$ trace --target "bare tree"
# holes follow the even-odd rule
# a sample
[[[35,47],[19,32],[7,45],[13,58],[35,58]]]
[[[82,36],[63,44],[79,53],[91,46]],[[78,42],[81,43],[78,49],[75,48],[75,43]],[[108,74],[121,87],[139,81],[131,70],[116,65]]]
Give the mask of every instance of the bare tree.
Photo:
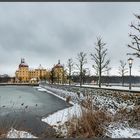
[[[67,64],[68,72],[69,78],[68,76],[69,80],[69,86],[71,83],[71,75],[74,64],[73,60],[72,59],[71,57],[69,60],[68,58]]]
[[[94,69],[98,72],[99,76],[99,87],[101,87],[101,77],[103,72],[105,72],[106,68],[105,70],[106,66],[108,66],[110,62],[110,60],[108,59],[106,59],[107,51],[108,50],[103,47],[107,44],[103,42],[102,43],[102,39],[101,37],[97,37],[97,43],[95,43],[96,47],[95,48],[95,52],[93,55],[91,52],[91,58],[95,63],[93,66]]]
[[[122,60],[120,60],[119,73],[121,75],[122,79],[122,86],[124,86],[124,77],[127,72],[128,74],[128,68],[126,68],[126,62],[125,62]]]
[[[111,68],[111,66],[110,68],[108,64],[105,68],[104,72],[106,72],[106,81],[108,87],[109,85],[109,76]]]
[[[136,57],[140,57],[140,22],[139,24],[140,19],[140,15],[135,15],[134,13],[134,16],[138,19],[138,23],[137,24],[131,23],[130,27],[134,30],[134,33],[130,33],[129,35],[131,39],[132,40],[130,44],[128,44],[128,47],[135,51],[134,53],[129,53],[127,54],[138,56]]]
[[[83,82],[83,76],[84,70],[83,72],[84,68],[83,69],[84,66],[87,62],[86,56],[87,54],[83,52],[79,52],[81,53],[78,53],[78,58],[77,58],[79,63],[75,65],[78,67],[78,68],[80,72],[80,76],[79,74],[80,78],[80,86],[82,86]]]

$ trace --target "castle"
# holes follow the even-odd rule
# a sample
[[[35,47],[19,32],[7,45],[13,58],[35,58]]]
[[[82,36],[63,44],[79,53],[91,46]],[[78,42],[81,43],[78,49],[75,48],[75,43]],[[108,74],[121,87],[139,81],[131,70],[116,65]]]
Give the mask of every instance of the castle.
[[[21,83],[19,82],[23,83],[32,82],[36,82],[40,80],[47,80],[45,79],[49,78],[49,72],[48,70],[43,68],[41,65],[41,63],[38,68],[34,69],[30,69],[28,65],[26,63],[24,57],[23,59],[22,57],[21,62],[19,65],[18,70],[16,70],[15,75],[15,81]]]
[[[29,64],[26,64],[24,57],[23,59],[22,57],[21,62],[19,65],[18,70],[16,70],[15,75],[15,82],[18,83],[34,83],[42,80],[46,80],[50,83],[61,84],[67,83],[67,75],[65,69],[64,71],[64,66],[60,64],[60,60],[59,59],[58,64],[54,65],[54,67],[50,70],[44,69],[41,65],[41,63],[38,68],[34,69],[30,69],[28,65]]]

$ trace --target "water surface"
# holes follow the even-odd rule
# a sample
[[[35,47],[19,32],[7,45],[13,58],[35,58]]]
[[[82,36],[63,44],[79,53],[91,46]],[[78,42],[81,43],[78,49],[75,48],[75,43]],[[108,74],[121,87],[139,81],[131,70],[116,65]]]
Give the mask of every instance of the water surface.
[[[41,118],[50,114],[58,110],[65,108],[69,106],[66,102],[46,92],[43,92],[39,91],[35,88],[28,86],[0,86],[0,125],[3,121],[6,125],[10,122],[12,124],[14,120],[15,124],[14,127],[27,128],[32,129],[33,133],[41,133],[42,129],[44,130],[49,125],[41,123]]]

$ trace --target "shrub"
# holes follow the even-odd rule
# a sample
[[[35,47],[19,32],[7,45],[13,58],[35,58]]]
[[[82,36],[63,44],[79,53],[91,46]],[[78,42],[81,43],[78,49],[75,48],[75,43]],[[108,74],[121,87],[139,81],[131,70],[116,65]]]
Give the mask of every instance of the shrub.
[[[120,108],[116,113],[114,117],[114,121],[128,121],[128,124],[132,127],[140,128],[140,105],[138,106],[136,106],[132,108]]]
[[[73,117],[70,121],[69,119],[67,130],[68,130],[67,137],[73,138],[77,138],[79,137],[84,138],[88,138],[105,137],[106,129],[105,129],[109,124],[109,123],[112,119],[112,117],[104,110],[97,110],[95,111],[90,109],[86,109],[82,107],[82,112],[80,117],[73,116]]]

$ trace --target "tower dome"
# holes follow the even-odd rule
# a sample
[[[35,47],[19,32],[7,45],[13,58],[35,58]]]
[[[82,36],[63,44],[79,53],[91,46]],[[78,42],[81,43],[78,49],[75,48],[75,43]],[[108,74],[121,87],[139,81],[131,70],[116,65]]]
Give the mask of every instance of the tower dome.
[[[58,64],[57,64],[53,67],[58,68],[62,68],[64,67],[60,64],[60,60],[58,60]]]
[[[19,67],[28,67],[28,65],[26,63],[24,58],[21,58],[21,64],[20,62]]]

